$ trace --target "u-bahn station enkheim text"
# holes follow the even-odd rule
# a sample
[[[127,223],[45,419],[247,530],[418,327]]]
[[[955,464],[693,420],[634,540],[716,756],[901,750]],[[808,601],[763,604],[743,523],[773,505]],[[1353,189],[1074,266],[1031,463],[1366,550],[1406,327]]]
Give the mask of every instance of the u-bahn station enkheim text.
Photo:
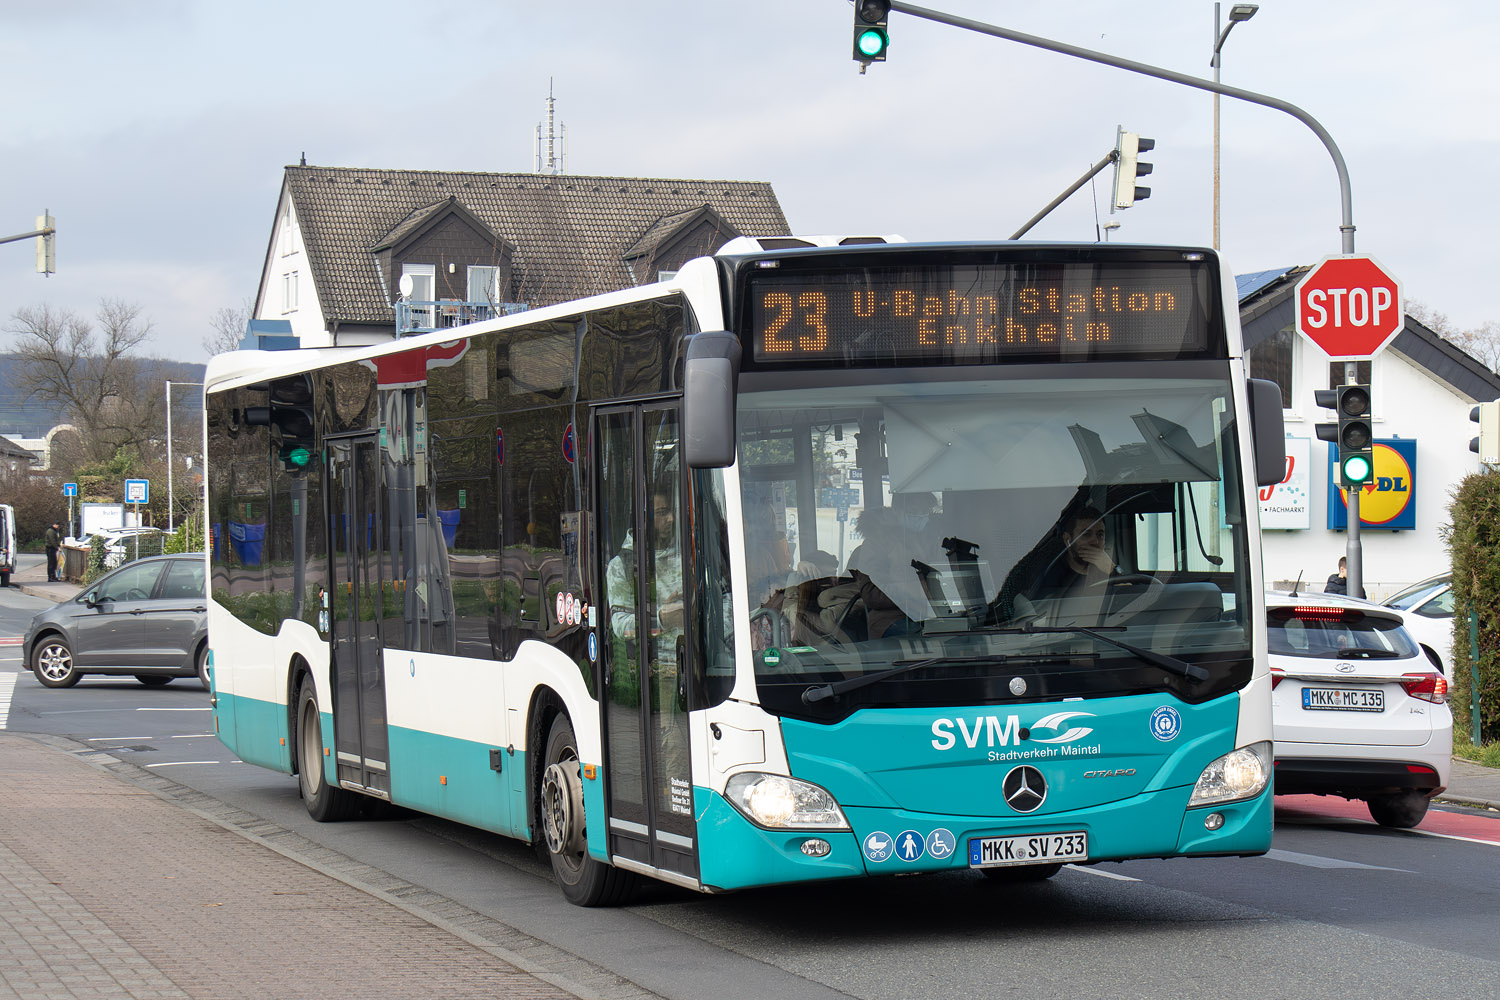
[[[946,296],[919,295],[912,289],[893,289],[888,300],[880,301],[874,291],[853,291],[852,313],[860,319],[874,319],[883,305],[894,319],[915,319],[917,342],[922,346],[1054,346],[1060,343],[1109,343],[1116,331],[1113,321],[1118,317],[1136,319],[1173,314],[1178,308],[1178,296],[1170,291],[1125,290],[1117,286],[1097,285],[1087,290],[1064,290],[1057,286],[1024,286],[1008,299],[1002,312],[1000,296],[984,294],[965,296],[950,288]]]

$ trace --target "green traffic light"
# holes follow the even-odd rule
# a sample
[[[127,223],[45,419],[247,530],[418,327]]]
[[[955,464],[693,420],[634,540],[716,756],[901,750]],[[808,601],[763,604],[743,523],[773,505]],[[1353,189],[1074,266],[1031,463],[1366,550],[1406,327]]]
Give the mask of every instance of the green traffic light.
[[[298,446],[289,449],[286,453],[285,458],[290,463],[299,467],[306,466],[310,460],[311,454],[307,448]]]
[[[856,36],[856,48],[862,57],[870,59],[877,58],[882,55],[888,45],[888,36],[880,29],[871,27],[863,30]]]
[[[1343,474],[1345,481],[1349,483],[1362,484],[1370,480],[1372,473],[1372,464],[1366,456],[1360,455],[1351,455],[1343,461]]]

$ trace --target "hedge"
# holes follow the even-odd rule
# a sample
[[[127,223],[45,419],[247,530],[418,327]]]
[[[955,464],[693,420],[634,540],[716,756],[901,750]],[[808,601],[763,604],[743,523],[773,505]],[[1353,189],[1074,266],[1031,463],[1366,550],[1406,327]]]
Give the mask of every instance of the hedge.
[[[1480,723],[1480,743],[1500,742],[1500,473],[1468,475],[1454,490],[1449,538],[1452,557],[1455,606],[1450,699],[1457,731],[1472,736],[1471,694],[1474,685],[1471,667],[1469,621],[1471,609],[1478,612]]]

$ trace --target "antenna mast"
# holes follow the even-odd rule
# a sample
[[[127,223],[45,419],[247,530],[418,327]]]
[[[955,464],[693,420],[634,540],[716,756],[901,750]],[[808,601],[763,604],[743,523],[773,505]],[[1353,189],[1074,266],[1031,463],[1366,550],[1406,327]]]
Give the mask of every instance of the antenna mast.
[[[546,102],[547,106],[545,140],[546,153],[544,161],[542,150],[544,140],[543,123],[536,125],[535,155],[535,172],[556,175],[566,173],[567,139],[567,129],[565,124],[560,125],[555,123],[555,99],[553,95],[552,81],[549,77],[549,94]],[[561,147],[560,156],[557,150]]]

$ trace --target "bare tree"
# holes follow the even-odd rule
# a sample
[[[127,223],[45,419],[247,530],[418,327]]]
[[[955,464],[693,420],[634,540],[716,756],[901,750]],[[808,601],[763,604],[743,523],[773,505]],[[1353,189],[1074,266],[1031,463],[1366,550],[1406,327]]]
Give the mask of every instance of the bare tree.
[[[1420,301],[1412,301],[1407,304],[1407,313],[1420,322],[1494,371],[1500,371],[1500,322],[1490,320],[1478,327],[1467,330],[1459,330],[1445,314]]]
[[[209,324],[213,332],[203,338],[202,345],[207,353],[214,355],[237,350],[244,337],[247,325],[253,311],[253,300],[247,298],[239,308],[221,307],[210,317]]]
[[[85,452],[90,460],[104,460],[122,448],[132,449],[145,458],[161,438],[164,424],[164,399],[150,385],[144,364],[131,354],[152,336],[152,323],[142,317],[140,305],[105,298],[96,313],[97,329],[86,319],[69,310],[55,310],[48,306],[18,308],[5,329],[17,337],[19,381],[28,398],[59,405],[82,434]]]

